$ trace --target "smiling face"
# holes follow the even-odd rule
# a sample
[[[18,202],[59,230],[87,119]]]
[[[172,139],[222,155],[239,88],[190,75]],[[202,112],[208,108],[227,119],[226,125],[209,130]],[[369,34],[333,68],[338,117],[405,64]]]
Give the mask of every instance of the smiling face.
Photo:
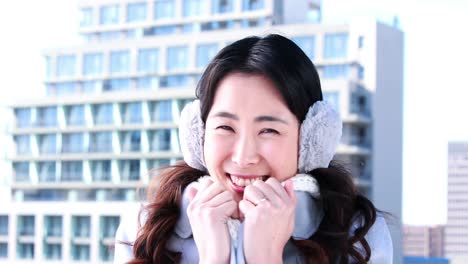
[[[219,83],[212,106],[207,117],[206,122],[204,149],[204,159],[210,175],[216,180],[222,183],[226,188],[234,193],[237,201],[242,200],[244,187],[256,180],[264,180],[271,176],[282,182],[295,175],[297,170],[299,123],[296,117],[288,108],[279,92],[271,81],[263,76],[238,73],[233,73],[228,75]]]

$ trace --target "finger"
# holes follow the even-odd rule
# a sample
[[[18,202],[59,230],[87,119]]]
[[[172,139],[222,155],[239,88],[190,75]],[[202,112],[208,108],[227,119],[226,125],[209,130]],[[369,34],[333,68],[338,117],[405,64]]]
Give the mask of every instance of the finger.
[[[239,209],[244,216],[245,216],[251,211],[254,209],[255,209],[255,205],[251,202],[247,200],[241,200],[239,203]]]
[[[216,195],[210,200],[205,203],[208,203],[210,206],[215,207],[219,206],[222,204],[226,203],[230,201],[235,201],[232,193],[226,190],[225,191],[220,193]]]
[[[187,190],[188,192],[188,197],[190,202],[194,199],[198,192],[197,188],[193,187],[191,187]]]
[[[233,200],[220,204],[216,207],[215,206],[215,210],[220,210],[218,211],[224,212],[224,216],[227,218],[232,216],[237,209],[237,203]]]
[[[253,185],[259,189],[264,195],[264,197],[268,199],[273,205],[278,205],[282,203],[282,197],[276,193],[276,192],[272,187],[271,185],[266,183],[267,182],[259,181],[258,181],[253,183]]]
[[[285,188],[276,178],[271,177],[264,183],[269,186],[270,186],[273,191],[279,196],[282,201],[289,201],[290,199],[288,193],[287,193]]]
[[[294,183],[292,179],[288,179],[286,182],[284,189],[285,189],[287,194],[294,204],[296,204],[296,194],[294,190]]]
[[[203,191],[199,196],[199,202],[204,203],[209,201],[215,197],[217,195],[225,191],[225,187],[221,185],[221,184],[217,182],[213,182],[205,189]]]
[[[248,185],[244,190],[244,194],[243,199],[246,200],[250,201],[252,204],[256,205],[264,198],[268,198],[257,186],[253,185]]]

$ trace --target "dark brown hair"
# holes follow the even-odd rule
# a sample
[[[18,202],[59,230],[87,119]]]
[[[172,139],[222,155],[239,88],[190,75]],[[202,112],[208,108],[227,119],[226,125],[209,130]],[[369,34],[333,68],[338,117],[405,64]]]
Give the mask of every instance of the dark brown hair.
[[[269,35],[263,38],[249,37],[232,43],[221,50],[207,67],[197,87],[196,95],[201,101],[201,119],[205,122],[212,105],[218,83],[229,74],[238,72],[265,76],[270,79],[281,94],[289,109],[297,118],[299,122],[303,121],[310,106],[323,99],[320,81],[314,65],[299,47],[290,40],[279,35]],[[348,263],[350,258],[359,263],[366,263],[370,258],[371,250],[364,237],[375,221],[377,212],[372,203],[358,192],[348,171],[334,161],[328,168],[319,168],[308,173],[317,179],[321,193],[319,202],[324,211],[324,217],[318,229],[309,239],[292,241],[308,261],[306,263]],[[182,191],[187,185],[207,173],[192,168],[183,162],[168,168],[154,178],[148,192],[149,203],[146,207],[147,220],[139,232],[133,250],[135,259],[128,263],[179,263],[182,252],[171,252],[166,246],[180,214],[180,206]],[[362,225],[351,234],[349,233],[358,216]],[[357,242],[361,243],[365,252],[359,251],[356,247]]]

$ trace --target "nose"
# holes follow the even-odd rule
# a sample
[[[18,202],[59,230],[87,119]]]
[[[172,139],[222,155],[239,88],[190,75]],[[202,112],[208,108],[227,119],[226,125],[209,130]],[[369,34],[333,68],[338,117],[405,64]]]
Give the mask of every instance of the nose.
[[[248,167],[256,164],[259,162],[260,158],[257,147],[257,144],[253,136],[245,135],[241,135],[236,141],[233,151],[232,156],[232,160],[237,166],[241,167]]]

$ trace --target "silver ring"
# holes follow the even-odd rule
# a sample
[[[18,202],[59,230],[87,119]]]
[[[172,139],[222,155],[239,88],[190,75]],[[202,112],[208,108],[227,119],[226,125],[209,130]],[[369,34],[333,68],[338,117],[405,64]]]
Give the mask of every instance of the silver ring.
[[[254,204],[257,205],[260,203],[269,200],[265,197],[264,197],[260,199]]]

